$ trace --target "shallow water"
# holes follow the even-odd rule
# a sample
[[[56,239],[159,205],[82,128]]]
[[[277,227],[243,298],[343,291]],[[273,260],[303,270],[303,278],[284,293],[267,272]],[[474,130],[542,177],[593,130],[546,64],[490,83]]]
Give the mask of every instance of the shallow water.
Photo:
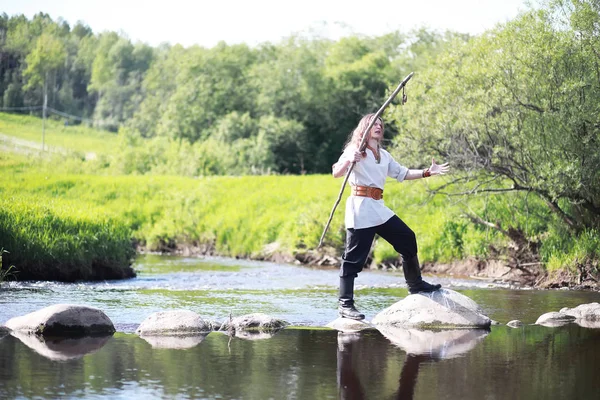
[[[101,308],[113,320],[118,332],[112,337],[77,340],[47,340],[43,342],[34,337],[7,336],[0,339],[0,398],[99,398],[316,399],[339,398],[372,399],[413,398],[417,399],[600,398],[600,381],[597,377],[600,364],[600,329],[591,329],[572,324],[557,328],[529,325],[516,329],[494,325],[490,331],[432,332],[371,330],[353,335],[318,329],[335,318],[337,270],[235,260],[144,256],[137,261],[138,278],[127,281],[73,284],[39,283],[11,283],[0,290],[0,325],[15,316],[22,315],[55,303],[83,304]],[[152,312],[177,308],[190,309],[209,319],[220,320],[252,312],[264,312],[286,320],[296,327],[287,328],[270,337],[238,338],[214,332],[205,337],[185,338],[170,343],[140,338],[131,332]],[[430,281],[439,282],[474,299],[489,317],[502,323],[516,318],[530,325],[543,313],[600,300],[600,294],[592,292],[519,290],[478,281],[430,277]],[[392,272],[364,271],[358,279],[357,302],[369,320],[379,311],[407,295],[402,276]]]

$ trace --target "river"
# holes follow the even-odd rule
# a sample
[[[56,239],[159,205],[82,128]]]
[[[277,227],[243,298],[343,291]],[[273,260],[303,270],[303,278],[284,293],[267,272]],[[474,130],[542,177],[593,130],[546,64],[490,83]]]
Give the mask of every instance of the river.
[[[185,399],[502,399],[512,398],[575,399],[600,398],[600,329],[583,328],[575,323],[555,328],[532,325],[540,314],[600,300],[600,294],[595,292],[552,290],[525,290],[488,282],[450,277],[432,277],[428,279],[465,294],[477,302],[489,317],[501,323],[488,331],[434,332],[383,332],[369,330],[356,334],[342,334],[322,327],[336,318],[337,270],[219,258],[191,258],[147,255],[138,258],[135,265],[139,277],[130,280],[95,283],[65,284],[46,282],[5,283],[0,291],[0,323],[53,304],[64,303],[87,305],[102,309],[114,323],[118,333],[110,337],[81,340],[40,340],[30,337],[6,336],[0,339],[0,398]],[[217,332],[174,346],[145,340],[134,334],[136,327],[151,313],[170,309],[189,309],[208,319],[219,321],[253,312],[262,312],[288,321],[292,325],[270,337],[233,337]],[[383,309],[407,295],[402,276],[396,272],[364,271],[357,280],[356,300],[359,308],[370,319]],[[514,318],[526,324],[516,329],[503,325]]]

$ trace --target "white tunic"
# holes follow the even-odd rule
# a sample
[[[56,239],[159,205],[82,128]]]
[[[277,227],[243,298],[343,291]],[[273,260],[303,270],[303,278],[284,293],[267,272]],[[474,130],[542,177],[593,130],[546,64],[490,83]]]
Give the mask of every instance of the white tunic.
[[[367,157],[356,163],[348,179],[349,184],[355,186],[364,186],[375,187],[383,189],[387,177],[391,177],[400,182],[404,181],[409,169],[397,163],[386,150],[380,149],[380,157],[382,161],[378,164],[372,151],[369,149],[366,150]],[[386,207],[383,200],[376,200],[370,197],[356,196],[350,195],[346,202],[345,222],[346,228],[362,229],[380,225],[384,223],[395,215],[393,211]],[[353,159],[354,149],[348,148],[341,156],[338,162]]]

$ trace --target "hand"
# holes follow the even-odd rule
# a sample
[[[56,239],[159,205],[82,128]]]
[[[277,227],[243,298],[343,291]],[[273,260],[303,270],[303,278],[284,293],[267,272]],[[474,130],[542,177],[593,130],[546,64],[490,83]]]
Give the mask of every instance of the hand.
[[[357,163],[362,160],[363,157],[361,152],[357,150],[356,150],[352,156],[352,159],[349,161]]]
[[[449,171],[449,167],[448,163],[440,164],[441,165],[436,164],[434,159],[432,157],[432,163],[430,167],[429,166],[429,170],[432,176],[435,175],[443,175]]]

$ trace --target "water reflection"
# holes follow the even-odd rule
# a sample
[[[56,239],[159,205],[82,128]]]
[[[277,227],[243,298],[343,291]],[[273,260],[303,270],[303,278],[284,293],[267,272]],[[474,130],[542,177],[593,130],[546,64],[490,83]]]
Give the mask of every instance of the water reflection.
[[[193,399],[206,398],[259,400],[266,399],[393,399],[520,399],[540,398],[550,400],[600,398],[597,373],[600,354],[600,332],[572,324],[561,328],[551,329],[538,326],[526,326],[518,330],[505,327],[496,327],[482,339],[455,338],[450,340],[451,346],[422,354],[411,354],[375,329],[347,334],[326,330],[286,328],[268,340],[243,340],[214,332],[208,335],[199,345],[183,350],[153,348],[148,342],[133,334],[116,333],[97,351],[93,350],[82,357],[55,362],[11,335],[0,340],[0,398],[33,398],[56,399],[73,398],[116,399]],[[59,344],[46,342],[46,346],[54,351]]]
[[[345,400],[359,400],[365,398],[365,391],[356,372],[353,361],[353,352],[356,346],[356,342],[360,339],[361,334],[357,332],[338,332],[337,363],[337,379],[339,391],[339,398]]]
[[[203,341],[209,333],[204,333],[189,335],[140,335],[140,337],[150,344],[152,348],[161,349],[189,349],[195,347]]]
[[[103,347],[113,335],[95,336],[90,336],[78,338],[51,338],[18,332],[12,332],[11,335],[20,340],[25,345],[39,354],[53,361],[64,361],[78,359],[87,354],[94,353]]]
[[[480,341],[488,335],[490,331],[485,329],[469,329],[437,330],[439,331],[412,329],[389,326],[379,326],[378,329],[387,339],[395,345],[403,349],[407,354],[414,355],[428,355],[436,359],[445,359],[452,358],[463,355],[474,348]]]
[[[279,329],[277,330],[236,330],[234,334],[236,338],[247,340],[258,340],[269,339],[273,337],[283,329]]]
[[[396,346],[404,350],[406,354],[398,382],[398,387],[392,398],[408,400],[413,398],[421,364],[437,362],[441,360],[454,358],[465,354],[471,350],[489,334],[489,330],[480,329],[470,330],[443,330],[439,331],[408,329],[393,327],[377,328],[391,342]],[[355,353],[361,339],[362,332],[338,332],[337,341],[337,377],[339,398],[345,400],[356,400],[368,398],[365,388],[361,382],[358,371],[363,367]]]
[[[339,398],[343,400],[360,400],[370,398],[369,394],[361,382],[357,372],[361,366],[355,367],[354,363],[358,361],[354,354],[357,344],[361,337],[361,333],[347,333],[339,332],[338,337],[337,360],[337,378],[339,394]],[[397,389],[393,396],[394,399],[411,400],[413,397],[421,363],[435,361],[436,357],[426,354],[416,355],[408,353],[401,371]]]
[[[598,320],[576,319],[575,323],[584,328],[596,329],[600,329],[600,320],[599,320]]]

